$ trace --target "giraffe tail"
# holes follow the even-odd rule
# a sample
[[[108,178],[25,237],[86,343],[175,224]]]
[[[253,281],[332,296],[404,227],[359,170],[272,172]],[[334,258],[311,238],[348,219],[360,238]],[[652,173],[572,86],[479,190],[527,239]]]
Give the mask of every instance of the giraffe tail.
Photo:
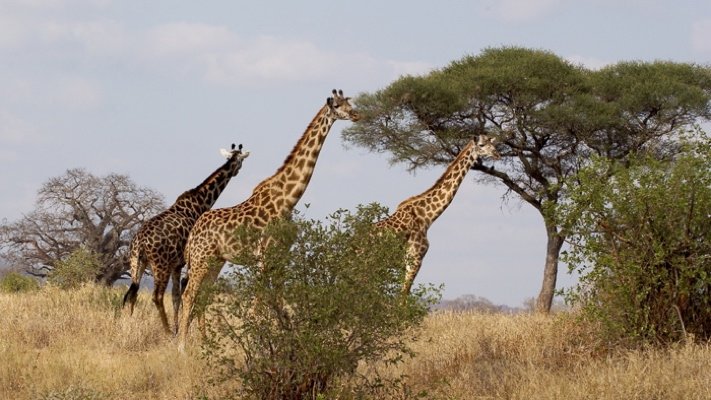
[[[145,259],[142,247],[139,245],[134,245],[132,243],[129,260],[131,277],[132,282],[123,299],[123,307],[125,307],[127,302],[130,304],[130,311],[132,312],[136,301],[141,279],[145,271],[146,265]]]
[[[137,298],[137,294],[139,289],[139,285],[135,283],[132,282],[128,290],[124,296],[123,301],[123,307],[125,307],[127,302],[129,302],[131,309],[131,313],[133,312],[133,308]]]

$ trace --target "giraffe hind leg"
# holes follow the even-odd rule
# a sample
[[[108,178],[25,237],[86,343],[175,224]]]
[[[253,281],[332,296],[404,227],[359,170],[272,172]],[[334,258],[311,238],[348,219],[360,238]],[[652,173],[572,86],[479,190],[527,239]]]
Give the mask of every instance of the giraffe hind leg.
[[[153,301],[155,305],[158,310],[160,318],[166,332],[170,332],[170,326],[168,322],[167,315],[165,309],[163,300],[167,285],[167,279],[160,277],[156,273],[155,282],[155,286],[153,296]]]

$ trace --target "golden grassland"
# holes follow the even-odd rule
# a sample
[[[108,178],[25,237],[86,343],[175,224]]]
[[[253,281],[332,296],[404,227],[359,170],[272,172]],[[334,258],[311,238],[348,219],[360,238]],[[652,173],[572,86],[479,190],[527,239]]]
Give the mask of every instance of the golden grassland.
[[[427,317],[421,339],[411,344],[417,355],[385,373],[394,376],[406,374],[406,385],[412,393],[427,391],[426,399],[711,399],[711,347],[707,344],[687,344],[665,349],[627,350],[603,350],[593,333],[567,312],[551,316],[437,312]],[[148,294],[142,292],[133,317],[118,310],[124,290],[87,286],[74,291],[65,291],[50,287],[34,292],[15,294],[0,293],[0,399],[189,399],[216,398],[221,389],[206,382],[210,369],[199,355],[195,333],[191,350],[184,354],[179,353],[174,339],[164,333]]]

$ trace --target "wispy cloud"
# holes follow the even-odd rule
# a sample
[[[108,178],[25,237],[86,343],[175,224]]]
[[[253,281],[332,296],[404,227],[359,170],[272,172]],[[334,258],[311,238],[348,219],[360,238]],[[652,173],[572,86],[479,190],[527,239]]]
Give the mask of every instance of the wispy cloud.
[[[40,10],[65,8],[73,6],[97,6],[102,7],[110,4],[113,0],[3,0],[3,6],[5,7],[19,9],[29,9]]]
[[[11,92],[12,96],[5,96],[0,104],[27,106],[37,109],[46,106],[74,111],[85,111],[93,109],[102,105],[104,100],[104,93],[100,83],[80,76],[47,74],[47,76],[36,76],[21,78],[17,77],[13,78],[0,77],[0,87],[4,87],[6,94]],[[13,119],[6,116],[5,120],[6,124]],[[16,124],[9,124],[15,127]]]
[[[188,23],[173,23],[152,28],[146,35],[146,45],[141,52],[143,57],[153,66],[159,68],[169,68],[181,74],[195,74],[211,83],[243,85],[265,84],[265,83],[333,78],[356,69],[367,71],[376,68],[378,63],[375,59],[365,54],[333,52],[320,48],[314,43],[303,40],[266,35],[255,37],[243,37],[225,27]]]
[[[570,62],[576,65],[581,65],[588,69],[597,70],[602,68],[613,63],[613,62],[592,57],[580,55],[572,55],[570,56],[564,57]]]
[[[500,19],[511,22],[516,22],[532,20],[545,15],[551,11],[563,1],[561,0],[497,0],[491,7]]]
[[[385,63],[392,69],[392,72],[398,76],[407,75],[422,75],[427,73],[433,70],[434,66],[430,63],[419,61],[410,62],[402,61],[390,60]]]
[[[692,26],[692,38],[691,38],[693,50],[698,53],[711,56],[711,35],[711,18],[694,22]]]
[[[200,23],[176,22],[152,27],[144,34],[146,40],[143,43],[143,49],[157,57],[192,56],[200,56],[207,53],[224,51],[226,49],[239,46],[240,42],[238,36],[225,27]]]
[[[21,118],[6,111],[0,111],[0,143],[6,145],[10,144],[33,143],[40,139],[36,129],[27,122],[21,119]]]
[[[56,82],[53,91],[53,100],[66,107],[76,110],[85,110],[92,109],[101,105],[103,98],[103,94],[99,84],[87,79],[79,77],[63,77]]]
[[[200,79],[210,83],[234,85],[268,85],[289,82],[332,79],[344,76],[379,76],[393,79],[404,74],[419,74],[432,68],[422,61],[402,60],[380,60],[368,54],[323,48],[317,43],[298,38],[271,35],[245,36],[225,26],[188,22],[173,22],[142,29],[130,29],[117,21],[108,19],[92,20],[78,20],[43,17],[44,13],[35,13],[33,17],[22,16],[0,17],[0,57],[3,50],[32,49],[36,53],[46,52],[50,58],[62,48],[62,56],[87,59],[94,63],[108,62],[128,68],[136,68],[182,79]],[[83,98],[87,101],[90,94],[86,91]]]

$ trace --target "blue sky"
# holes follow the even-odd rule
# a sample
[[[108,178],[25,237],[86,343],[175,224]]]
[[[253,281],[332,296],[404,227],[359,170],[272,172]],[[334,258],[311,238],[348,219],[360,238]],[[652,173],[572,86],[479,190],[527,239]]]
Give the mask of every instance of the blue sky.
[[[462,1],[313,1],[291,2],[84,0],[0,0],[0,186],[0,219],[14,220],[32,209],[37,189],[49,178],[77,166],[99,175],[115,172],[126,174],[140,185],[157,189],[170,204],[181,192],[198,184],[222,162],[217,150],[236,141],[252,152],[239,176],[230,183],[216,207],[231,206],[245,199],[256,184],[273,173],[281,164],[333,88],[342,88],[348,96],[383,88],[403,74],[422,74],[488,47],[512,45],[549,50],[573,62],[596,68],[622,60],[666,60],[711,64],[711,1],[508,0]],[[467,178],[450,208],[430,228],[430,247],[417,282],[445,283],[445,299],[469,293],[514,306],[539,293],[544,259],[545,234],[540,216],[529,206],[515,202],[501,204],[502,187],[477,185]],[[389,166],[387,156],[344,147],[339,133],[349,122],[338,121],[326,141],[312,180],[298,208],[310,203],[306,216],[319,219],[335,210],[375,201],[394,209],[401,200],[427,189],[444,170],[444,166],[410,174],[400,165]],[[558,281],[564,286],[573,282],[562,266]]]

